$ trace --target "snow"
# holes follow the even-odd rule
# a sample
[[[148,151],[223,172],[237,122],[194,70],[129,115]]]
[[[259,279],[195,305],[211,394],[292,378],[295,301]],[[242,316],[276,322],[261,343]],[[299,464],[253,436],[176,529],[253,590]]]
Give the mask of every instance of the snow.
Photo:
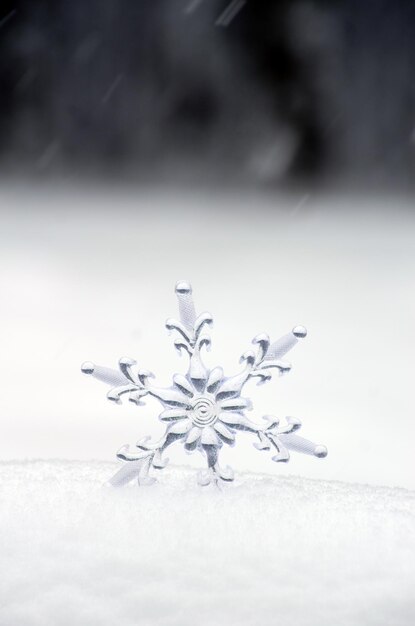
[[[221,491],[196,486],[196,469],[170,466],[159,475],[159,483],[153,487],[113,490],[102,486],[116,469],[116,464],[99,461],[9,461],[0,463],[0,531],[2,571],[0,582],[0,625],[5,626],[113,626],[120,623],[124,626],[248,625],[321,626],[408,626],[415,621],[414,583],[415,579],[415,492],[403,489],[308,479],[292,476],[238,473],[234,484]]]

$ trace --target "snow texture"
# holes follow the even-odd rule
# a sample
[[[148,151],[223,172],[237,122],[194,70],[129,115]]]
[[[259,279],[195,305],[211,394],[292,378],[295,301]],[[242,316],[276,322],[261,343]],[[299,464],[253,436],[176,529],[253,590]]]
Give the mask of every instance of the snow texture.
[[[150,488],[130,487],[117,491],[101,486],[115,471],[113,462],[24,461],[0,463],[1,495],[0,529],[2,564],[0,616],[1,626],[129,626],[244,625],[325,626],[406,626],[415,623],[414,583],[415,579],[415,492],[402,489],[255,474],[238,474],[235,483],[224,491],[196,486],[196,470],[169,466],[160,476],[159,484]]]

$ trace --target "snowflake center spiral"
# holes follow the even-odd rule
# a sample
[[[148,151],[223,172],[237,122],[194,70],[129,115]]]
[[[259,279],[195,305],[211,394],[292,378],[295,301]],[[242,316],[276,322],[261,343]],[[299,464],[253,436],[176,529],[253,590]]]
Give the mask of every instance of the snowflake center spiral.
[[[207,426],[212,424],[216,421],[218,414],[218,410],[215,402],[211,399],[205,396],[202,396],[195,399],[191,412],[191,418],[193,422],[196,426],[202,427]]]

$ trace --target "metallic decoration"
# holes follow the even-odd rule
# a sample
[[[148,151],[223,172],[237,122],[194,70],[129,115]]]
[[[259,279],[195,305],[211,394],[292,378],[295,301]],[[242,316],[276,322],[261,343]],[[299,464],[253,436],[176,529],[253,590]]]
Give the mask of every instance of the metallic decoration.
[[[234,446],[236,432],[243,431],[254,434],[258,441],[253,445],[260,451],[273,451],[272,461],[286,462],[290,459],[289,449],[322,458],[328,454],[325,446],[315,444],[295,434],[302,425],[297,418],[287,417],[284,424],[280,424],[279,419],[270,415],[264,416],[258,425],[246,416],[246,412],[252,408],[251,401],[241,395],[244,386],[250,379],[257,378],[259,385],[270,381],[274,372],[281,375],[290,371],[292,365],[281,359],[308,333],[304,327],[298,325],[289,333],[272,343],[266,334],[257,335],[252,341],[253,347],[241,356],[242,370],[234,376],[226,377],[221,367],[215,367],[209,371],[204,364],[201,355],[202,348],[210,349],[211,341],[206,331],[213,321],[210,313],[206,312],[196,315],[190,283],[178,282],[175,289],[179,305],[180,320],[167,319],[166,328],[177,335],[174,344],[180,355],[184,352],[189,356],[189,367],[186,375],[178,374],[173,375],[173,385],[168,388],[161,388],[153,384],[154,374],[147,370],[136,368],[136,361],[124,357],[119,360],[119,371],[85,362],[82,366],[82,371],[111,386],[107,399],[120,404],[122,396],[127,395],[129,400],[138,405],[144,405],[143,399],[148,395],[157,399],[164,408],[158,418],[166,424],[166,431],[159,441],[151,442],[149,437],[140,440],[132,450],[127,444],[118,451],[117,458],[124,462],[121,468],[108,483],[113,486],[122,486],[137,478],[139,485],[150,485],[156,480],[149,474],[152,468],[163,469],[169,461],[162,456],[167,447],[180,440],[188,452],[199,451],[207,458],[207,470],[198,472],[199,485],[220,484],[233,480],[235,474],[229,466],[221,467],[217,461],[223,444]]]

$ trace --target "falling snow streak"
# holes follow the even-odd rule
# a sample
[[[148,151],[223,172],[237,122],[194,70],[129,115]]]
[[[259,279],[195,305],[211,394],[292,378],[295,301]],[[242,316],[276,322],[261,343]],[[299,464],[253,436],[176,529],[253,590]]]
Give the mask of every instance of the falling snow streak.
[[[232,0],[232,1],[219,17],[216,22],[217,26],[227,27],[234,19],[241,10],[246,3],[246,0]]]
[[[119,74],[115,79],[105,94],[102,99],[102,104],[106,104],[110,99],[123,79],[123,74]]]
[[[0,28],[1,28],[8,23],[10,19],[14,17],[14,16],[17,12],[16,10],[12,10],[9,14],[7,14],[4,18],[0,19]]]
[[[192,0],[187,6],[184,11],[186,14],[190,14],[192,13],[199,8],[204,1],[205,0]]]

